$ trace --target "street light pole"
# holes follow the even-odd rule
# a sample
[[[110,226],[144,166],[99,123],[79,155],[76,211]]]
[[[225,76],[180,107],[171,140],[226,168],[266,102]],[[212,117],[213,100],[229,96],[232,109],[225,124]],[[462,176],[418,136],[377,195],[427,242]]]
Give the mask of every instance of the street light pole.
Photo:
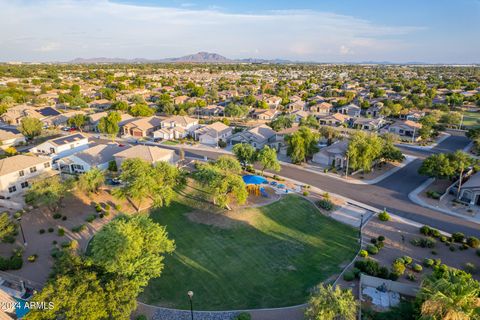
[[[189,298],[190,302],[191,318],[191,320],[194,320],[193,309],[193,305],[192,298],[194,293],[192,292],[194,291],[188,291],[187,294]]]
[[[19,223],[20,228],[24,244],[25,248],[27,245],[27,243],[24,232],[21,222],[21,217],[17,218],[17,220]]]

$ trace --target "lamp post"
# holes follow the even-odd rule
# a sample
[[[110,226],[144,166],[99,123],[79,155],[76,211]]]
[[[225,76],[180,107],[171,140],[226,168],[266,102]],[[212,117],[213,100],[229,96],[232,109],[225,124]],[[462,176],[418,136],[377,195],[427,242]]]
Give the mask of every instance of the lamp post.
[[[193,310],[193,304],[192,299],[194,294],[193,291],[188,291],[187,294],[189,298],[190,302],[191,315],[191,319],[193,320],[194,319]]]
[[[21,222],[22,218],[21,220],[21,217],[18,217],[17,220],[19,223],[22,236],[25,248],[27,245],[27,243],[24,232]]]
[[[359,234],[360,241],[361,243],[362,231],[364,219],[364,214],[361,214],[361,219],[360,223]]]

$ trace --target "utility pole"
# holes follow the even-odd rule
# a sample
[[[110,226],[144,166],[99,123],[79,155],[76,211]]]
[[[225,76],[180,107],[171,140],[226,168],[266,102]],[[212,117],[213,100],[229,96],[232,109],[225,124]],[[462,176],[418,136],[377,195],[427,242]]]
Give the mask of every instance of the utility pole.
[[[347,152],[346,164],[345,175],[345,179],[349,178],[348,177],[348,173],[349,161],[349,156]]]
[[[414,127],[412,139],[412,143],[414,143],[415,139],[415,136],[416,128]]]

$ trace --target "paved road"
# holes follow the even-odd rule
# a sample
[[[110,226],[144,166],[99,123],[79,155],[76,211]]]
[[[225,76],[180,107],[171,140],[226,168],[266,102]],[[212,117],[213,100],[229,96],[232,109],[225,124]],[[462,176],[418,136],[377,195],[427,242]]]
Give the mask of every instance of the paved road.
[[[314,174],[299,168],[283,166],[280,175],[314,186],[329,192],[338,194],[380,209],[385,208],[389,211],[400,216],[450,232],[460,231],[468,235],[475,235],[480,237],[480,225],[469,222],[462,219],[444,214],[430,209],[424,208],[411,202],[408,198],[408,194],[424,182],[427,178],[416,174],[421,163],[421,159],[433,153],[444,152],[451,152],[463,148],[468,145],[469,141],[462,133],[452,132],[451,136],[436,147],[431,150],[421,150],[409,148],[409,154],[413,154],[419,158],[387,178],[374,185],[359,185],[351,184],[324,175]],[[184,153],[188,156],[215,158],[220,154],[214,151],[202,150],[189,150]]]

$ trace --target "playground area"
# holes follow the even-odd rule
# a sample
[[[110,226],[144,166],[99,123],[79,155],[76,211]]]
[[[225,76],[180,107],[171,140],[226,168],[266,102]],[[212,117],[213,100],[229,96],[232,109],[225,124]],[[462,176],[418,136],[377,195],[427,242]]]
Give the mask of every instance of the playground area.
[[[280,183],[274,180],[269,180],[261,176],[255,175],[244,175],[242,178],[244,182],[247,186],[247,189],[250,195],[262,196],[268,198],[269,194],[268,189],[272,189],[275,194],[280,195],[302,192],[302,186],[291,183],[285,182]]]

